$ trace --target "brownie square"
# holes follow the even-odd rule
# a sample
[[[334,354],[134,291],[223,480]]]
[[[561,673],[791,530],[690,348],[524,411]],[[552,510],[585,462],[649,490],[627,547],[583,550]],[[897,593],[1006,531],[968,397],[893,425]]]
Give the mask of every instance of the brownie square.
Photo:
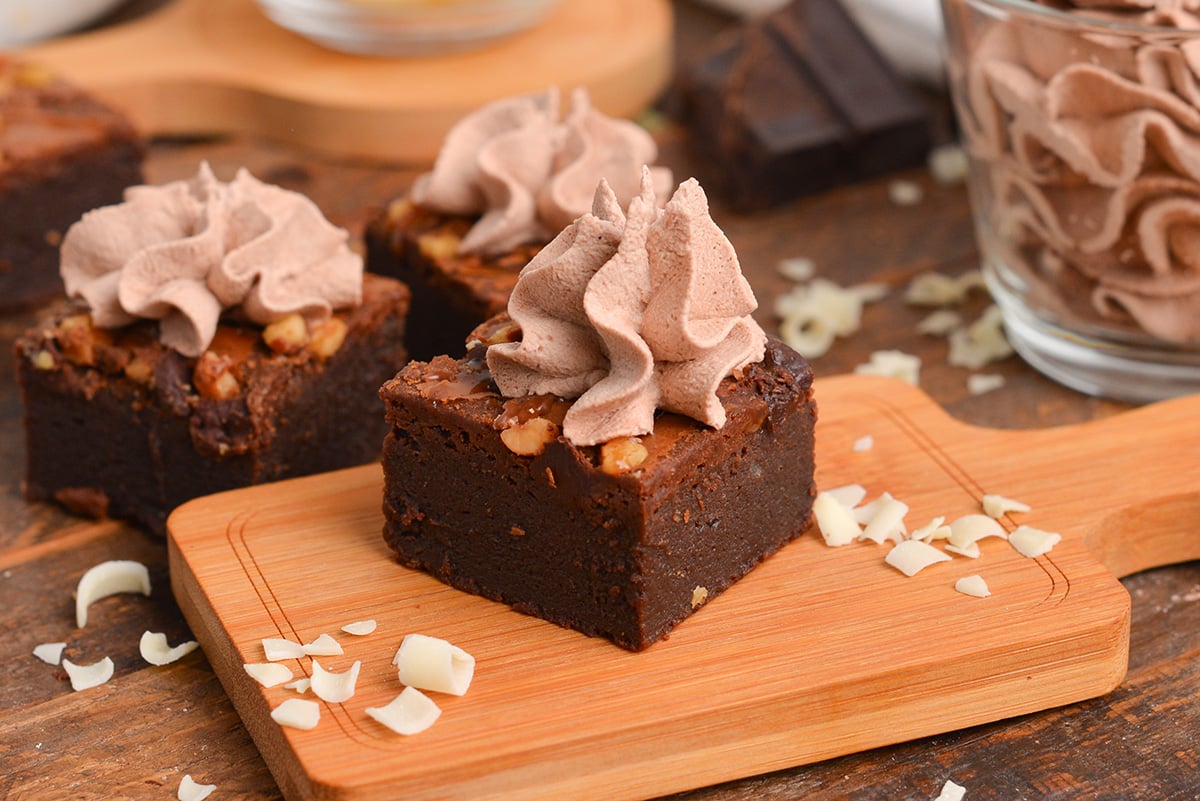
[[[718,431],[682,416],[659,412],[652,435],[639,438],[648,455],[635,469],[624,469],[603,456],[606,446],[578,447],[554,435],[537,455],[520,456],[503,443],[499,428],[539,416],[560,423],[569,402],[547,396],[507,400],[499,395],[487,371],[483,345],[470,348],[464,358],[411,363],[381,389],[391,429],[383,446],[385,539],[402,564],[426,571],[455,587],[635,651],[645,649],[808,527],[814,494],[813,428],[816,414],[810,365],[791,349],[771,339],[764,360],[723,381],[718,392],[729,419]]]
[[[225,318],[207,352],[195,360],[159,344],[157,322],[144,321],[113,331],[91,328],[86,313],[64,308],[16,340],[17,374],[24,406],[27,447],[26,496],[32,500],[56,500],[79,514],[127,519],[161,535],[169,512],[184,501],[214,492],[365,463],[378,458],[386,430],[377,388],[408,361],[402,340],[410,294],[401,282],[365,275],[362,304],[334,312],[333,322],[316,330],[310,343],[278,352],[264,343],[263,328]]]
[[[441,354],[462,355],[464,342],[471,331],[493,316],[504,312],[521,268],[542,248],[544,243],[523,243],[503,255],[457,254],[457,245],[479,218],[475,216],[447,215],[421,208],[405,198],[399,198],[370,220],[365,230],[366,268],[371,272],[397,278],[409,286],[412,293],[412,307],[407,328],[406,345],[412,358],[426,361]]]
[[[127,118],[79,89],[49,74],[45,69],[31,63],[14,62],[0,55],[0,206],[5,217],[0,229],[0,312],[32,306],[62,293],[58,255],[62,234],[88,210],[120,201],[124,188],[142,181],[141,165],[144,153],[143,142]]]

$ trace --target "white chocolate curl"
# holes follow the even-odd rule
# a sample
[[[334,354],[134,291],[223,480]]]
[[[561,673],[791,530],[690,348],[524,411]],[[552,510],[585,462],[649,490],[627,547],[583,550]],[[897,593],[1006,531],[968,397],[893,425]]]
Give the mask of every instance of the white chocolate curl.
[[[329,703],[342,703],[350,699],[355,693],[357,679],[361,668],[361,662],[356,660],[347,671],[339,673],[325,670],[315,658],[312,663],[313,672],[311,678],[310,688],[316,696]]]
[[[68,675],[73,691],[80,691],[88,689],[104,684],[112,678],[114,670],[114,664],[109,656],[89,665],[77,665],[66,659],[62,659],[61,664]]]
[[[592,108],[586,90],[578,88],[571,95],[571,110],[560,123],[558,89],[494,101],[463,118],[448,134],[431,172],[417,178],[410,196],[416,204],[446,214],[482,215],[460,243],[459,253],[501,253],[525,242],[547,241],[589,209],[596,182],[605,177],[623,205],[637,194],[642,167],[657,159],[657,146],[647,132],[632,122],[607,117]],[[664,195],[672,183],[670,169],[655,167],[653,173],[655,184]]]
[[[178,801],[204,801],[216,788],[216,784],[204,785],[200,784],[194,781],[190,775],[185,775],[181,781],[177,794]]]
[[[380,708],[366,707],[365,713],[389,729],[399,734],[412,735],[428,729],[441,716],[441,710],[434,701],[426,696],[413,686],[408,686],[398,696],[385,706]]]
[[[76,619],[77,627],[82,628],[86,626],[88,619],[88,608],[91,603],[114,594],[127,593],[140,593],[149,597],[151,590],[148,568],[139,562],[127,560],[111,560],[94,565],[81,578],[76,589]]]
[[[758,306],[731,244],[710,218],[705,194],[694,178],[681,184],[663,210],[657,208],[651,172],[644,168],[641,193],[629,205],[628,215],[622,214],[617,198],[604,180],[596,188],[592,212],[577,219],[524,268],[509,302],[509,313],[522,329],[522,341],[492,345],[487,352],[488,366],[502,394],[512,397],[546,393],[576,398],[563,421],[563,436],[576,445],[594,445],[620,437],[652,433],[656,408],[679,413],[719,429],[727,418],[716,391],[723,378],[764,357],[766,336],[750,315]]]
[[[295,698],[289,698],[271,711],[272,720],[283,726],[303,730],[311,730],[318,725],[320,717],[320,706],[317,702]]]
[[[139,318],[159,320],[162,343],[189,357],[198,357],[211,343],[221,312],[237,306],[253,322],[264,325],[296,312],[313,324],[329,317],[333,309],[359,304],[362,290],[362,259],[348,248],[348,232],[329,223],[311,200],[297,193],[260,182],[243,169],[230,184],[218,181],[205,163],[194,178],[159,186],[137,186],[126,190],[124,203],[90,211],[69,229],[62,243],[60,269],[67,294],[88,301],[94,323],[101,328],[121,327]]]
[[[410,634],[405,636],[393,660],[398,669],[398,678],[403,684],[420,689],[442,692],[458,696],[465,694],[473,677],[475,662],[474,658],[464,650],[444,640],[420,634]]]
[[[169,664],[174,662],[198,648],[198,643],[194,641],[186,641],[174,647],[169,647],[166,634],[147,631],[141,636],[139,646],[140,654],[146,662],[158,666]]]

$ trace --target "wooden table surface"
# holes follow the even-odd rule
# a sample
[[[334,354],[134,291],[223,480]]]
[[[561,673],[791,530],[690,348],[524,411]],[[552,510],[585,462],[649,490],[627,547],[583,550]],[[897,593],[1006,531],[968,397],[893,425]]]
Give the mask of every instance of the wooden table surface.
[[[21,494],[24,440],[11,351],[12,339],[35,318],[33,312],[0,319],[0,662],[0,799],[173,798],[183,773],[219,787],[212,798],[279,799],[280,792],[201,652],[168,667],[149,667],[139,657],[137,641],[144,630],[165,631],[171,643],[190,638],[187,626],[170,595],[164,542],[119,523],[78,520],[51,506],[26,503]],[[947,778],[966,786],[968,801],[1080,799],[1171,801],[1200,798],[1200,564],[1194,562],[1145,572],[1123,580],[1132,597],[1132,640],[1128,677],[1118,689],[1101,699],[674,796],[692,801],[883,799],[898,801],[933,799]],[[1118,413],[1127,407],[1081,395],[1053,383],[1014,357],[986,368],[1008,379],[1002,388],[975,397],[966,390],[967,371],[947,365],[945,340],[919,335],[914,327],[926,311],[903,303],[903,288],[914,275],[931,269],[956,274],[978,265],[965,189],[936,184],[921,168],[745,216],[731,214],[714,198],[713,215],[733,242],[760,300],[759,322],[773,331],[772,300],[790,285],[775,269],[781,258],[813,258],[821,275],[843,284],[881,280],[893,289],[885,300],[867,307],[862,329],[813,362],[819,376],[850,371],[877,349],[896,348],[922,357],[921,386],[953,415],[971,423],[996,427],[1031,428],[1088,420]],[[406,190],[415,171],[325,160],[268,141],[226,140],[154,142],[146,166],[150,183],[190,176],[203,158],[226,180],[242,165],[261,178],[311,195],[333,221],[359,234],[372,207]],[[102,560],[135,559],[149,565],[154,589],[151,597],[118,596],[94,608],[87,628],[74,628],[72,593],[82,572]],[[87,663],[107,653],[117,665],[114,680],[90,692],[72,693],[64,672],[31,656],[35,644],[67,640],[66,657]],[[713,13],[680,3],[677,37],[682,58],[726,21]],[[670,127],[662,133],[664,157],[681,179],[691,173],[684,134]],[[919,205],[900,207],[889,200],[888,185],[894,178],[915,181],[925,190]],[[977,314],[984,301],[976,299],[966,311]]]

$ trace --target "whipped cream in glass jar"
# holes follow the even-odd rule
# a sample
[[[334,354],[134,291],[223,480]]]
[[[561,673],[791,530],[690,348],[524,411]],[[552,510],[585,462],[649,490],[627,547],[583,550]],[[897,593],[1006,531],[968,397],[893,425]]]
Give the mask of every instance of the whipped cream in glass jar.
[[[1002,312],[1008,337],[1019,354],[1042,372],[1080,391],[1139,403],[1200,391],[1200,0],[1069,0],[1051,5],[1023,0],[942,0],[947,36],[948,75],[963,140],[970,160],[969,185],[985,277]]]

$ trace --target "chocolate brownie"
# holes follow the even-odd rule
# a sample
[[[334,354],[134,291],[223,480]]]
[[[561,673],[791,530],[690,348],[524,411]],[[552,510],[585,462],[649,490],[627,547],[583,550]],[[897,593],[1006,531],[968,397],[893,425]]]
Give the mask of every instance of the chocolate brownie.
[[[0,208],[5,216],[0,229],[0,312],[31,306],[63,293],[58,270],[58,247],[63,233],[87,210],[119,201],[125,188],[140,182],[144,146],[137,132],[123,115],[33,63],[11,61],[0,55]]]
[[[507,400],[498,393],[488,371],[484,345],[520,336],[514,324],[500,318],[480,332],[464,358],[413,362],[381,388],[391,429],[383,446],[385,539],[402,564],[426,571],[454,587],[511,605],[520,611],[636,651],[647,647],[807,528],[814,494],[813,429],[816,415],[809,364],[777,340],[768,342],[765,359],[724,380],[717,393],[729,418],[716,430],[677,413],[658,413],[652,434],[640,438],[646,458],[625,460],[626,437],[598,446],[577,447],[554,433],[556,426],[516,426],[531,432],[548,431],[542,443],[517,443],[517,450],[542,452],[518,456],[498,431],[539,418],[560,424],[569,402],[548,395]]]
[[[426,360],[442,354],[461,355],[466,337],[474,328],[504,310],[521,268],[543,247],[544,243],[525,243],[499,256],[457,253],[459,243],[480,217],[476,216],[443,214],[419,207],[404,197],[392,202],[369,222],[364,235],[366,248],[366,270],[396,278],[408,285],[412,293],[412,307],[408,321],[406,345],[412,358]]]
[[[931,110],[879,53],[837,0],[794,0],[780,10],[714,41],[707,52],[681,70],[677,85],[702,181],[719,192],[734,210],[751,211],[785,202],[798,196],[923,163],[930,148]]]
[[[86,310],[64,308],[17,340],[15,348],[25,416],[27,458],[26,495],[33,500],[56,500],[79,514],[127,519],[162,534],[169,512],[184,501],[212,492],[365,463],[378,457],[386,428],[377,389],[408,360],[402,343],[409,293],[401,283],[383,277],[365,276],[362,304],[337,311],[308,335],[300,327],[298,337],[224,317],[210,346],[199,358],[187,358],[159,343],[158,322],[142,321],[112,330],[91,327]]]

